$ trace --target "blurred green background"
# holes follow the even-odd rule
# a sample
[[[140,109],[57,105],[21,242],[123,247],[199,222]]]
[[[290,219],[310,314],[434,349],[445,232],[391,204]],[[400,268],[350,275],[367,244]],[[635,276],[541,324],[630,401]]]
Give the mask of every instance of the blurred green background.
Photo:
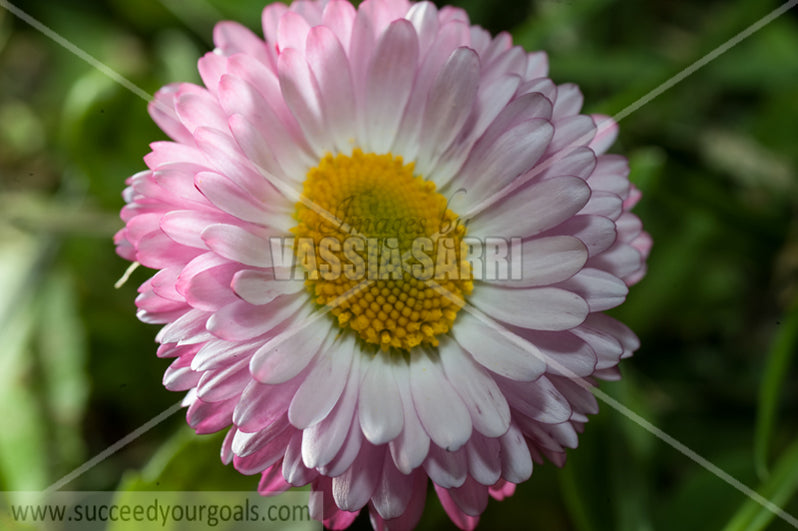
[[[633,180],[645,195],[636,210],[655,241],[647,277],[632,290],[626,304],[612,313],[634,328],[643,342],[636,355],[622,364],[624,380],[601,385],[605,392],[795,516],[798,512],[798,373],[794,359],[798,341],[798,13],[795,8],[623,121],[614,151],[630,157]],[[125,177],[143,169],[149,141],[166,138],[149,119],[144,101],[0,7],[0,447],[0,491],[39,490],[51,484],[176,402],[180,397],[161,388],[161,376],[169,361],[155,358],[155,328],[135,320],[135,288],[151,274],[140,268],[120,290],[112,286],[129,265],[115,255],[110,236],[122,226],[118,218]],[[790,529],[788,525],[606,405],[590,422],[563,470],[546,463],[508,501],[490,503],[482,519],[482,529],[619,530]],[[461,0],[473,21],[495,32],[507,30],[527,49],[548,51],[553,81],[579,83],[588,112],[616,113],[780,5],[774,1],[647,2],[607,0],[504,2]],[[195,60],[210,48],[213,23],[222,18],[235,19],[260,33],[261,0],[161,0],[23,1],[18,6],[150,93],[172,81],[198,81]],[[253,490],[258,482],[219,463],[219,436],[193,436],[179,412],[63,488],[70,490],[158,489]],[[421,529],[452,528],[437,501],[429,501]],[[354,528],[369,528],[364,513]]]

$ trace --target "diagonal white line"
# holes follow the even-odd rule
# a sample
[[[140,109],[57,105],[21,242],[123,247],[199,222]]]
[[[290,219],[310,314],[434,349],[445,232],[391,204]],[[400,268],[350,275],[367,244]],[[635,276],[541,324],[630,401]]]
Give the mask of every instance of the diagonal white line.
[[[142,99],[148,102],[152,101],[152,96],[132,82],[93,56],[71,42],[47,26],[6,0],[0,0],[0,6],[4,8],[14,15],[28,24],[52,40],[104,74],[111,79],[124,87]]]
[[[168,408],[92,458],[48,487],[42,492],[47,493],[58,490],[70,482],[123,448],[171,416],[182,407],[182,399]]]
[[[693,461],[697,464],[762,506],[798,530],[798,519],[785,511],[777,505],[729,474],[719,467],[639,415],[596,387],[590,389],[577,381],[579,385],[589,390],[599,399],[641,427]]]
[[[145,101],[156,105],[167,114],[174,116],[174,109],[155,99],[151,95],[122,75],[61,35],[16,6],[5,0],[0,0],[0,6],[28,24],[108,77]],[[301,202],[325,219],[347,230],[348,226],[341,220],[302,194],[297,192],[292,185],[275,176],[263,168],[256,165],[260,172],[273,177],[269,180],[273,186],[288,199],[295,202]]]
[[[545,361],[565,374],[571,373],[571,379],[583,387],[593,392],[595,396],[675,449],[798,529],[798,520],[785,512],[777,506],[677,440],[601,391],[554,360],[548,359]],[[758,31],[796,5],[798,0],[790,0],[750,26],[613,116],[615,122],[622,120]],[[0,0],[1,6],[147,102],[153,101],[151,96],[129,80],[15,6],[4,0]],[[57,490],[134,440],[181,408],[182,401],[169,408],[46,489],[46,491]],[[465,309],[494,327],[504,335],[517,336],[470,305],[465,305]],[[299,201],[312,204],[308,205],[325,217],[336,218],[302,196]],[[600,124],[595,134],[599,134],[612,125],[609,121],[603,129]],[[578,139],[571,147],[583,144],[590,139]],[[451,294],[461,305],[464,301],[460,297]]]
[[[614,115],[611,119],[607,119],[596,125],[596,130],[589,132],[573,141],[551,157],[541,162],[530,172],[521,176],[504,188],[471,206],[469,210],[463,214],[463,218],[470,218],[478,214],[502,198],[507,196],[517,190],[526,183],[543,173],[555,164],[606,131],[625,118],[647,104],[738,44],[758,31],[793,7],[798,4],[798,0],[790,0],[748,27],[713,50]]]
[[[490,327],[537,359],[545,363],[584,389],[591,392],[594,396],[697,464],[792,526],[798,530],[798,519],[786,512],[777,505],[726,472],[678,440],[602,391],[593,384],[584,378],[579,376],[552,357],[541,354],[528,340],[514,333],[470,304],[465,304],[463,309]],[[450,297],[441,291],[448,291],[436,284],[435,289],[442,294],[457,304],[463,304],[463,299],[453,293]]]
[[[726,472],[678,440],[602,391],[584,377],[579,376],[556,359],[541,352],[528,340],[514,333],[501,323],[493,319],[458,295],[453,293],[433,280],[427,280],[426,284],[459,307],[468,312],[487,326],[492,328],[510,342],[538,360],[555,369],[561,374],[584,389],[594,394],[594,396],[697,464],[768,510],[798,530],[798,519],[786,512],[777,505]]]
[[[663,83],[617,113],[613,116],[613,120],[619,122],[688,77],[752,35],[779,17],[798,4],[798,0],[790,0],[737,34]]]

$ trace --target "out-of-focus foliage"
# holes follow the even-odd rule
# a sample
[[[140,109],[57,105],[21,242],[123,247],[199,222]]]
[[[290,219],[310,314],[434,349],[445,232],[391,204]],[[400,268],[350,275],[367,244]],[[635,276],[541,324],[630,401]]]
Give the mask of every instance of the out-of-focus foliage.
[[[621,135],[612,150],[630,157],[633,180],[645,195],[637,210],[655,241],[647,277],[631,291],[627,303],[613,313],[639,333],[643,346],[633,358],[623,363],[624,380],[601,385],[605,392],[792,514],[798,514],[798,392],[795,354],[798,349],[798,76],[798,10],[792,10],[621,121]],[[135,289],[150,273],[139,269],[119,291],[112,287],[128,265],[114,254],[110,237],[122,225],[118,218],[124,178],[142,169],[148,143],[165,137],[146,115],[146,102],[0,7],[0,416],[0,487],[6,491],[45,488],[174,403],[177,397],[160,386],[167,361],[155,358],[155,328],[138,323],[134,316]],[[511,499],[490,504],[482,520],[485,529],[618,530],[790,529],[789,525],[607,405],[591,420],[564,469],[542,465]],[[495,32],[508,30],[523,47],[548,51],[553,80],[580,84],[588,112],[615,114],[780,5],[775,1],[639,2],[632,0],[541,0],[525,2],[459,1],[475,22]],[[213,23],[231,17],[258,31],[262,1],[178,0],[110,0],[63,2],[28,0],[15,4],[149,93],[171,81],[197,81],[196,59],[210,48]],[[181,415],[175,415],[64,487],[70,490],[159,489],[236,490],[256,488],[257,477],[243,477],[218,461],[219,440],[185,434]],[[420,527],[424,529],[452,528],[437,502],[429,502]],[[360,517],[354,528],[368,529],[368,518]]]

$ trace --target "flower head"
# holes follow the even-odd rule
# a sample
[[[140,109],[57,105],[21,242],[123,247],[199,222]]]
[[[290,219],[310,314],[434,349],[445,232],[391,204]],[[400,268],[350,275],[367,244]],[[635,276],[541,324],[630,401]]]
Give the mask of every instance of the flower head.
[[[219,23],[214,31],[215,50],[198,61],[204,87],[183,83],[161,88],[150,106],[151,116],[173,140],[153,143],[145,159],[148,169],[129,178],[122,218],[127,224],[116,236],[119,255],[159,271],[139,288],[139,319],[160,325],[158,356],[175,359],[163,378],[167,389],[186,392],[187,421],[199,434],[228,429],[221,458],[246,474],[261,474],[259,489],[264,495],[307,484],[323,494],[311,513],[332,528],[344,528],[367,505],[376,529],[413,527],[420,517],[430,479],[451,520],[464,529],[475,526],[490,496],[502,500],[546,457],[559,466],[597,405],[588,387],[598,379],[618,378],[617,363],[636,349],[638,341],[628,327],[600,313],[623,302],[630,285],[643,277],[650,240],[630,210],[640,195],[629,183],[626,159],[603,153],[614,139],[616,126],[606,117],[579,114],[583,98],[574,84],[555,85],[547,76],[547,56],[514,47],[508,34],[493,37],[470,22],[462,10],[400,0],[367,0],[357,8],[342,0],[272,3],[263,10],[264,40],[236,23]]]

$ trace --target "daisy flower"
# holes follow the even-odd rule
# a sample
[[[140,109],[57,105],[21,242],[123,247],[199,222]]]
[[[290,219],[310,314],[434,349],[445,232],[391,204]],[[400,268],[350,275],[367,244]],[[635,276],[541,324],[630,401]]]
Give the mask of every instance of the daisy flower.
[[[401,0],[367,0],[356,8],[344,0],[320,0],[268,5],[262,13],[263,39],[235,22],[220,22],[213,31],[216,48],[198,61],[204,87],[181,82],[160,89],[148,110],[171,140],[155,142],[144,159],[148,169],[129,178],[116,246],[120,256],[156,270],[136,299],[141,321],[160,325],[158,356],[174,359],[163,377],[167,389],[186,392],[187,421],[198,434],[228,429],[220,456],[244,474],[260,474],[259,491],[265,495],[308,484],[321,495],[311,498],[311,514],[332,529],[346,528],[366,506],[375,529],[407,529],[419,522],[430,482],[448,515],[462,529],[475,527],[491,496],[502,500],[546,458],[560,467],[597,404],[589,388],[599,379],[618,379],[617,363],[638,348],[636,336],[623,324],[601,313],[623,302],[630,285],[642,278],[651,241],[630,209],[640,194],[629,182],[627,160],[605,153],[617,131],[608,117],[580,114],[582,95],[574,84],[555,85],[547,76],[547,55],[523,51],[506,33],[493,37],[471,23],[463,10]]]

